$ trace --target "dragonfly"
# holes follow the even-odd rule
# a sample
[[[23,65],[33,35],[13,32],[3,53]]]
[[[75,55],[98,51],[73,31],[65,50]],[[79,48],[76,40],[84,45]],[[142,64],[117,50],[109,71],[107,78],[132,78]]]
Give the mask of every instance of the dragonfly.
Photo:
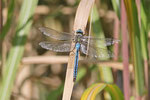
[[[59,42],[45,41],[39,43],[39,44],[42,48],[56,52],[70,52],[74,50],[75,49],[76,49],[75,56],[74,66],[73,77],[73,81],[75,82],[77,77],[78,63],[79,55],[79,51],[86,55],[87,55],[93,58],[98,58],[109,57],[113,57],[113,55],[109,50],[107,54],[101,53],[98,51],[104,51],[106,50],[97,46],[95,46],[95,45],[98,40],[99,45],[106,46],[110,46],[114,44],[119,42],[119,40],[110,38],[99,38],[90,36],[90,37],[83,34],[83,31],[80,29],[76,30],[76,35],[64,32],[60,32],[50,28],[44,27],[40,27],[39,29],[44,35],[52,38],[58,41]],[[73,41],[75,43],[75,47],[71,51],[71,45]]]

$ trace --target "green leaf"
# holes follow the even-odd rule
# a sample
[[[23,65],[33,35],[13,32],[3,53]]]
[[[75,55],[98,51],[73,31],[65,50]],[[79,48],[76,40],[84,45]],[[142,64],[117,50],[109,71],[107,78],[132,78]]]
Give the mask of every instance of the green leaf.
[[[122,93],[118,87],[116,85],[112,84],[99,83],[95,83],[97,84],[94,84],[87,89],[86,89],[81,98],[81,100],[95,100],[96,96],[104,90],[104,91],[109,92],[112,98],[112,100],[124,100],[123,94]]]
[[[135,0],[124,0],[125,5],[127,14],[128,23],[129,33],[130,43],[132,59],[135,71],[134,70],[135,74],[135,83],[138,96],[144,95],[143,94],[145,90],[144,87],[144,67],[142,55],[143,55],[142,52],[141,39],[142,41],[141,36],[143,34],[139,33],[141,32],[140,27],[138,20],[138,15],[137,8]]]
[[[11,0],[10,3],[8,10],[8,14],[6,23],[3,28],[2,30],[2,34],[0,34],[0,40],[3,40],[6,35],[8,32],[13,20],[13,18],[12,20],[14,12],[15,4],[15,0]]]
[[[24,0],[21,10],[18,23],[15,36],[13,40],[13,44],[8,56],[8,60],[6,66],[4,66],[4,71],[3,76],[1,89],[0,94],[0,100],[9,100],[11,93],[11,92],[13,85],[17,72],[18,67],[20,62],[23,55],[25,42],[26,42],[26,38],[32,23],[32,21],[31,19],[33,15],[35,8],[37,4],[38,0]]]
[[[105,38],[105,37],[102,27],[98,11],[96,7],[96,6],[93,7],[92,20],[92,29],[95,36],[101,38]],[[99,66],[100,72],[100,76],[102,80],[103,81],[109,83],[113,83],[113,79],[112,75],[111,68],[107,67],[103,66],[105,67]],[[97,47],[100,47],[104,49],[104,50],[99,53],[101,53],[105,55],[109,54],[108,53],[107,48],[104,46],[99,45],[98,41],[97,43],[95,44],[99,46]],[[108,60],[108,57],[104,57],[99,60]],[[104,43],[106,42],[104,41],[99,41]],[[105,77],[106,76],[108,77]]]
[[[120,5],[120,0],[110,0],[112,1],[112,5],[115,12],[120,19],[120,7],[119,3]]]

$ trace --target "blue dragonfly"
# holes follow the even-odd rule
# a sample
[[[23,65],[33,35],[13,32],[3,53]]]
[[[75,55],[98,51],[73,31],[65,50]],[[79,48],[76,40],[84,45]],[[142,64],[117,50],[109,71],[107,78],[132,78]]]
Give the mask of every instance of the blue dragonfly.
[[[108,38],[100,38],[88,36],[83,35],[83,31],[80,29],[76,30],[76,35],[67,33],[65,32],[59,32],[53,29],[44,27],[40,27],[39,29],[43,34],[56,40],[58,40],[58,42],[52,42],[44,41],[39,43],[39,44],[42,48],[56,52],[69,52],[74,51],[72,50],[71,49],[71,45],[73,41],[75,44],[75,45],[74,49],[76,49],[75,57],[74,66],[73,81],[75,82],[77,75],[78,64],[79,52],[80,51],[84,54],[89,56],[93,58],[101,58],[105,57],[106,58],[113,57],[113,55],[109,50],[108,53],[101,53],[107,49],[100,48],[102,47],[95,46],[95,45],[97,41],[99,45],[106,46],[110,46],[115,43],[118,43],[119,41],[119,40]],[[100,51],[102,52],[99,52]]]

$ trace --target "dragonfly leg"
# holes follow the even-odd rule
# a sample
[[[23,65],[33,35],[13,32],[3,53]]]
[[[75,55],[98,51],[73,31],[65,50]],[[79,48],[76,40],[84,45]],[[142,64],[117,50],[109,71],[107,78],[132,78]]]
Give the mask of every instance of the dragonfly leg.
[[[75,51],[75,45],[74,48],[69,52],[73,52],[73,54],[75,54],[74,49]]]

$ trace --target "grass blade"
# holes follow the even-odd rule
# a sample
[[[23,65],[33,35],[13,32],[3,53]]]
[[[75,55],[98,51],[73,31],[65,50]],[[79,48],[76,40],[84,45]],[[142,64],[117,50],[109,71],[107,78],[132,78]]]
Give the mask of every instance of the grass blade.
[[[144,92],[144,75],[143,68],[144,68],[143,64],[142,53],[141,48],[140,29],[138,19],[137,9],[136,5],[135,0],[124,0],[125,5],[127,13],[128,24],[129,30],[129,34],[131,51],[133,63],[135,67],[135,83],[138,96],[140,99],[140,96],[142,96]]]
[[[81,98],[81,100],[95,100],[96,96],[104,90],[110,93],[111,95],[112,100],[124,100],[123,94],[122,93],[118,87],[116,85],[112,84],[98,83],[91,85],[83,94]]]
[[[117,15],[120,20],[120,8],[119,3],[120,5],[120,0],[112,0],[112,4],[113,8]]]
[[[141,2],[141,39],[142,53],[144,61],[144,67],[145,79],[146,89],[148,86],[148,45],[147,47],[148,43],[148,29],[147,31],[148,27],[147,23],[148,25],[147,18],[147,17],[143,7],[143,5]]]
[[[17,27],[15,36],[13,41],[13,45],[9,53],[7,64],[5,67],[3,77],[2,83],[2,87],[0,93],[0,100],[9,100],[11,94],[11,90],[13,86],[13,82],[14,82],[18,67],[19,64],[23,55],[24,47],[27,35],[27,33],[28,33],[32,23],[32,20],[31,19],[33,15],[35,7],[36,7],[37,3],[38,0],[24,0],[23,5],[21,9],[21,10],[19,18],[19,22]]]
[[[96,7],[95,5],[93,9],[93,13],[92,16],[93,14],[92,24],[92,28],[95,36],[101,38],[106,38],[104,36],[103,29],[102,29],[100,21],[98,12]],[[112,73],[110,68],[106,67],[99,67],[101,75],[100,75],[103,81],[108,83],[112,83],[113,81]],[[106,49],[106,50],[104,53],[103,51],[104,55],[107,55],[107,49],[106,47],[101,47],[105,49]],[[109,58],[107,57],[105,58],[99,59],[102,60],[106,60]],[[98,46],[98,43],[97,44]],[[108,77],[105,77],[106,76]]]
[[[3,28],[2,33],[1,35],[0,33],[0,40],[3,40],[7,33],[8,33],[10,26],[11,28],[12,20],[14,19],[12,19],[14,12],[15,4],[15,0],[11,0],[10,3],[8,10],[8,14],[6,23]]]

